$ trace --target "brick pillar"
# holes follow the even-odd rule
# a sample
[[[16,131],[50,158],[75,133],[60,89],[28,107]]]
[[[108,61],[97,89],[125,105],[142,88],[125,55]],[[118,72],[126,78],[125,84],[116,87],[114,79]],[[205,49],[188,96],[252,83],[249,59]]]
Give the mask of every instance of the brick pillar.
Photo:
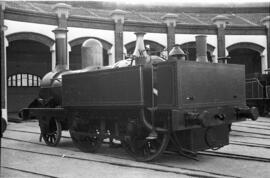
[[[7,118],[7,75],[6,55],[6,48],[8,45],[5,35],[5,31],[7,30],[7,26],[4,25],[4,15],[5,5],[2,1],[2,3],[0,3],[0,19],[1,35],[1,39],[0,37],[1,43],[1,110],[2,116],[0,117],[8,119]]]
[[[67,31],[68,33],[67,26],[67,20],[69,16],[69,10],[71,7],[72,6],[62,3],[57,3],[53,8],[54,12],[57,14],[58,20],[58,27],[54,30],[53,31],[55,34],[55,49],[56,57],[55,62],[56,66],[55,68],[56,70],[60,70],[69,69],[69,63],[67,45]]]
[[[124,48],[123,39],[123,31],[124,19],[126,12],[121,10],[114,10],[111,14],[111,16],[115,23],[115,30],[114,34],[115,40],[114,46],[115,50],[115,62],[122,60],[123,60],[124,55],[123,46]]]
[[[226,56],[225,37],[225,32],[226,24],[229,19],[228,17],[221,15],[217,15],[219,16],[214,17],[212,20],[215,25],[216,23],[217,29],[217,43],[218,53],[218,57],[224,57]]]
[[[267,66],[269,70],[270,66],[270,16],[268,16],[264,18],[261,20],[261,23],[266,27],[266,31],[267,45]]]
[[[178,16],[175,14],[174,14],[169,13],[162,17],[162,19],[167,25],[167,48],[168,56],[170,51],[172,49],[174,44],[175,44],[175,33],[176,21]]]

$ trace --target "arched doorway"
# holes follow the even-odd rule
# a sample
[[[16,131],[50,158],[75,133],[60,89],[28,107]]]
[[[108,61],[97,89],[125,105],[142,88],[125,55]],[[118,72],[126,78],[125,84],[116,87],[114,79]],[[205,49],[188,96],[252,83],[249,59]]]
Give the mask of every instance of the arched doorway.
[[[245,48],[239,48],[237,49],[232,50],[229,52],[229,56],[232,58],[229,60],[228,59],[228,63],[235,64],[244,64],[245,66],[246,75],[256,73],[261,73],[261,57],[259,52],[249,49]]]
[[[185,52],[186,56],[186,60],[195,61],[196,61],[196,42],[186,42],[188,43],[184,43],[180,45],[182,50]],[[213,62],[212,56],[213,52],[215,49],[215,47],[209,44],[207,44],[207,58],[209,62]]]
[[[148,40],[144,40],[144,42],[145,48],[149,49],[150,55],[155,55],[160,56],[161,52],[163,51],[165,47],[162,45],[154,41]],[[133,54],[135,48],[136,42],[137,41],[133,41],[125,45],[126,51],[127,49],[127,54],[129,55]]]
[[[105,66],[109,65],[109,58],[108,51],[111,49],[112,45],[112,44],[102,39],[95,37],[80,37],[82,38],[75,39],[69,42],[69,43],[71,47],[71,51],[69,57],[69,66],[71,70],[77,70],[82,68],[82,66],[81,47],[84,41],[85,41],[91,38],[96,39],[102,43],[103,49],[103,65]]]
[[[232,59],[228,60],[228,63],[237,64],[244,64],[245,66],[246,75],[248,75],[256,73],[260,73],[262,72],[261,53],[262,53],[264,49],[265,48],[261,46],[253,43],[238,43],[227,47],[227,48],[229,55],[231,58]]]
[[[9,46],[7,48],[7,85],[7,96],[8,110],[9,114],[13,113],[17,114],[19,110],[26,107],[38,96],[40,80],[43,76],[51,70],[51,54],[49,45],[54,43],[47,43],[47,45],[40,42],[36,39],[33,40],[30,33],[27,39],[27,34],[23,34],[22,36],[17,35],[19,38],[15,38],[15,35],[7,36],[9,42]],[[22,39],[21,37],[26,37]]]

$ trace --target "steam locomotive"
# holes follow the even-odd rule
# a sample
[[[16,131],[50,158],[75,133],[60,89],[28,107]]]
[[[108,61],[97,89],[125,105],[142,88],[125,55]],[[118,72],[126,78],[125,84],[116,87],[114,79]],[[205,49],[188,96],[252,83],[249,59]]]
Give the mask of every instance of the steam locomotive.
[[[269,116],[270,112],[270,76],[269,74],[253,73],[255,74],[250,74],[246,76],[246,91],[247,105],[250,106],[256,106],[258,109],[260,116]]]
[[[150,161],[157,158],[166,150],[173,150],[185,155],[199,151],[209,149],[219,148],[229,144],[229,133],[231,123],[248,119],[256,120],[258,116],[257,108],[246,106],[245,87],[245,72],[244,66],[240,65],[216,63],[208,63],[206,53],[206,36],[197,36],[197,61],[186,61],[184,52],[177,45],[169,52],[169,59],[165,61],[157,56],[152,56],[147,54],[144,46],[142,33],[137,33],[137,40],[135,50],[130,60],[120,61],[112,67],[92,66],[84,66],[84,69],[75,71],[65,70],[56,70],[47,74],[42,80],[39,96],[33,103],[34,107],[23,109],[22,117],[34,116],[38,118],[41,131],[41,137],[48,146],[55,146],[59,143],[62,130],[69,130],[74,145],[84,152],[96,152],[102,144],[104,139],[119,140],[127,153],[138,161]],[[90,57],[84,60],[94,61],[98,59],[97,53],[90,53]],[[92,40],[96,52],[101,48],[96,39]]]

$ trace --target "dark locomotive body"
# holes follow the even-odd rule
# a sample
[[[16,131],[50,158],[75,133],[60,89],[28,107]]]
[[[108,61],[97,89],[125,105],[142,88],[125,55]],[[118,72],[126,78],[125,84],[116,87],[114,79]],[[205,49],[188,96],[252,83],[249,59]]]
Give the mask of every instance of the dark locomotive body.
[[[134,66],[130,65],[125,67],[105,69],[100,67],[75,71],[68,71],[64,70],[47,74],[42,80],[40,96],[36,101],[36,108],[28,108],[23,110],[22,115],[25,117],[30,115],[38,118],[42,137],[47,145],[55,146],[59,143],[62,130],[69,130],[73,142],[81,151],[96,152],[106,138],[112,143],[116,140],[121,140],[121,144],[129,154],[139,161],[149,161],[155,159],[166,149],[176,151],[183,155],[211,148],[215,149],[229,144],[229,133],[231,123],[249,118],[256,121],[257,117],[256,108],[250,108],[246,106],[245,85],[245,75],[244,66],[230,64],[214,64],[203,62],[183,61],[179,58],[156,62],[151,58],[150,62],[140,61]],[[136,60],[147,59],[141,55]]]
[[[265,74],[255,73],[253,74],[251,74],[246,77],[246,91],[247,105],[250,106],[256,106],[258,109],[260,115],[263,116],[269,116],[270,110],[270,76],[269,74]]]

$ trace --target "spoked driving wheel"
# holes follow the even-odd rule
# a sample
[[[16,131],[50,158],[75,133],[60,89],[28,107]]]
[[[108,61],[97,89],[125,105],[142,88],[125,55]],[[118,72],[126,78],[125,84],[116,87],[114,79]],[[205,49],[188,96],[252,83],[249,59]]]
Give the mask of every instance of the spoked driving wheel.
[[[169,141],[169,133],[167,132],[158,132],[158,137],[155,139],[150,139],[152,140],[147,139],[149,132],[148,130],[142,129],[143,130],[139,130],[136,134],[132,134],[127,137],[129,138],[124,141],[123,140],[123,145],[127,153],[137,160],[138,161],[150,161],[157,158],[159,156],[160,156],[167,146]],[[163,129],[166,125],[168,124],[164,124]]]
[[[61,137],[62,127],[61,128],[61,123],[54,118],[53,117],[50,121],[49,126],[50,127],[43,129],[46,130],[41,133],[42,137],[46,144],[46,145],[51,146],[57,146],[60,141]]]
[[[102,143],[102,140],[99,134],[98,128],[93,126],[93,125],[86,121],[82,119],[77,119],[74,119],[73,124],[69,131],[74,145],[82,151],[85,152],[89,152],[93,153],[97,151],[100,147]]]

